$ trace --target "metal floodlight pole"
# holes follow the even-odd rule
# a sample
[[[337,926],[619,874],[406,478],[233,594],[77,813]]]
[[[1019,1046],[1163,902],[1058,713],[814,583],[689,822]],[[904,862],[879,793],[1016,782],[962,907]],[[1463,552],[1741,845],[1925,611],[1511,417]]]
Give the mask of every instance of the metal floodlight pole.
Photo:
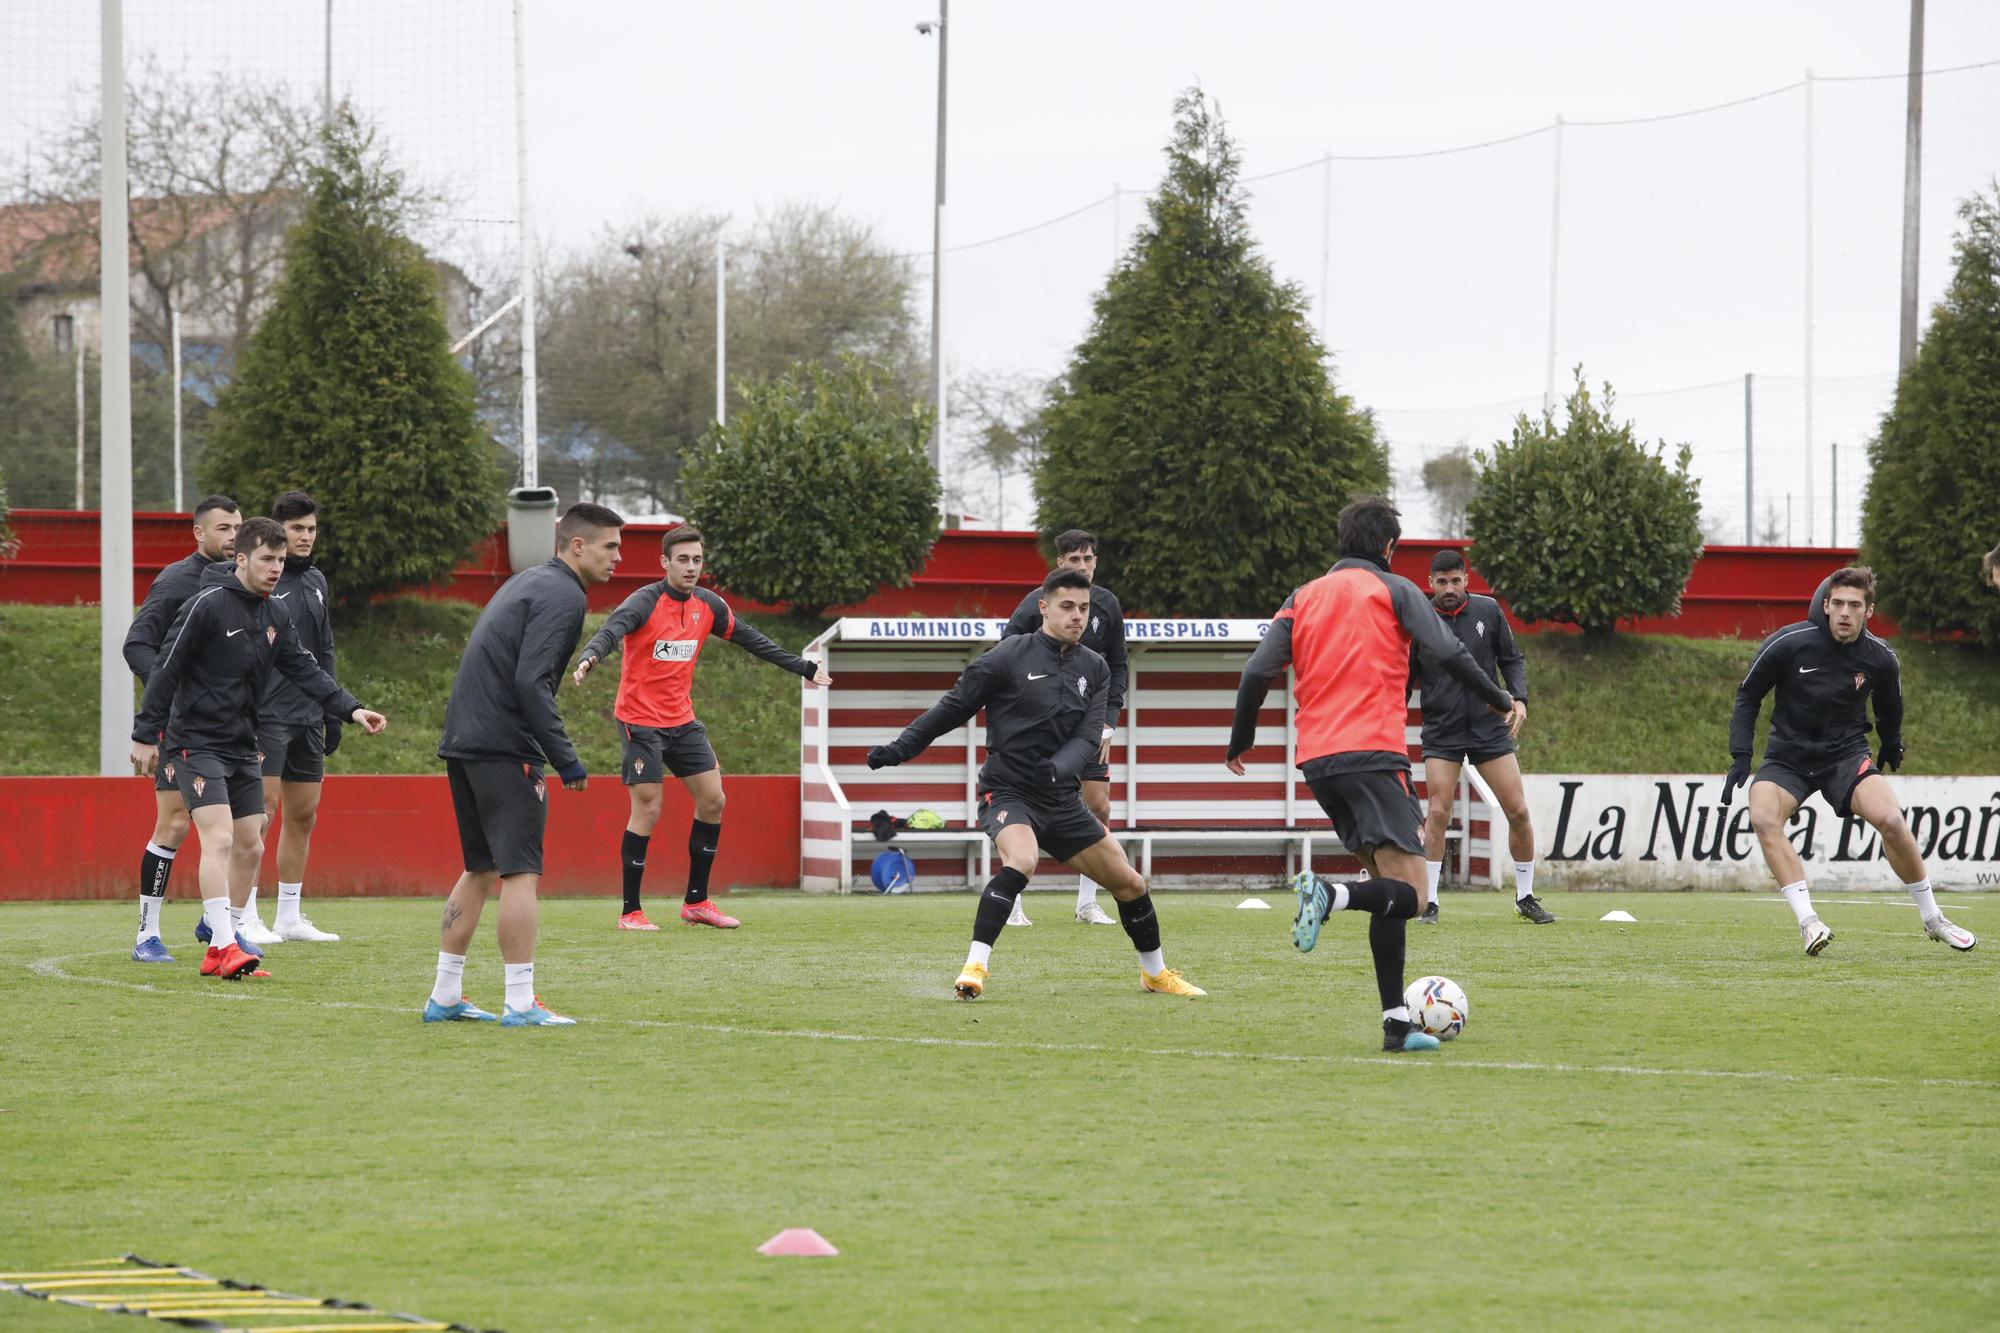
[[[932,332],[933,387],[936,417],[929,458],[939,479],[941,504],[948,512],[949,504],[945,494],[946,472],[945,443],[948,415],[943,342],[944,290],[944,251],[947,175],[948,0],[940,0],[935,29],[938,43],[937,112],[934,214]],[[919,23],[918,32],[929,34],[933,26]]]
[[[74,499],[73,508],[79,512],[86,507],[87,416],[85,352],[82,317],[72,307],[71,322],[74,360],[75,473]]]
[[[324,63],[323,86],[323,124],[331,126],[333,118],[333,0],[324,0],[324,36],[323,49]]]
[[[1744,495],[1746,526],[1744,545],[1756,545],[1754,513],[1753,377],[1753,373],[1746,373],[1744,377],[1744,422],[1745,468]]]
[[[101,0],[100,357],[100,634],[99,773],[109,776],[131,773],[129,731],[133,714],[133,679],[122,657],[122,645],[133,616],[132,513],[128,218],[122,0]]]
[[[538,486],[538,380],[536,346],[537,319],[533,257],[533,235],[528,164],[525,74],[525,0],[514,0],[515,109],[517,157],[519,276],[522,304],[521,365],[522,382],[521,427],[522,484],[528,488]]]
[[[1918,341],[1918,303],[1920,188],[1921,176],[1924,0],[1911,0],[1907,84],[1905,165],[1901,271],[1901,310],[1898,367],[1899,375],[1908,370],[1916,356]]]
[[[170,310],[170,329],[172,365],[173,439],[173,505],[176,512],[184,508],[183,481],[182,477],[183,465],[182,345],[180,312],[176,304]]]
[[[716,368],[715,387],[715,420],[719,427],[726,422],[726,246],[723,236],[718,233],[715,243],[716,323],[715,364]]]
[[[1559,113],[1554,120],[1547,335],[1543,405],[1545,415],[1552,414],[1556,379],[1558,292],[1562,171],[1562,152],[1565,122]]]

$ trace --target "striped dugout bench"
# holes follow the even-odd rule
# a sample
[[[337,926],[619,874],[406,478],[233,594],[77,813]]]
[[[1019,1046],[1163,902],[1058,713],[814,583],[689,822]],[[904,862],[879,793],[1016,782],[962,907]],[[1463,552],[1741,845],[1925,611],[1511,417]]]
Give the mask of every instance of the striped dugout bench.
[[[1289,678],[1266,699],[1247,773],[1239,779],[1221,765],[1242,666],[1269,622],[1258,620],[1132,620],[1127,621],[1130,679],[1112,755],[1111,830],[1144,875],[1159,886],[1271,885],[1305,867],[1338,874],[1355,868],[1296,769],[1295,703]],[[869,863],[882,849],[868,822],[878,808],[902,817],[919,808],[935,809],[948,823],[944,830],[899,833],[893,844],[912,856],[920,890],[977,888],[991,875],[992,849],[973,818],[977,769],[984,758],[984,716],[939,738],[921,757],[897,768],[870,772],[866,750],[890,739],[952,686],[963,667],[997,640],[1005,622],[993,618],[847,618],[834,623],[806,651],[825,662],[834,686],[801,688],[801,884],[809,890],[843,892],[869,884]],[[1498,883],[1491,838],[1497,813],[1492,797],[1469,767],[1461,784],[1452,869],[1456,880]],[[1409,730],[1415,783],[1423,780],[1413,710]],[[1053,862],[1044,862],[1042,875],[1062,874]]]

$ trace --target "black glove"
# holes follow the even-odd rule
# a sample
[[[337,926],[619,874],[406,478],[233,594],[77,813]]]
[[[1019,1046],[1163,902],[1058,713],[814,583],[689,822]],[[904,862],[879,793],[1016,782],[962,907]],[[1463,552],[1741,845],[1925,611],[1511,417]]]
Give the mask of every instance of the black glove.
[[[1722,805],[1727,806],[1731,804],[1735,790],[1745,784],[1751,776],[1751,761],[1748,755],[1732,756],[1732,764],[1725,777],[1721,800]]]
[[[325,732],[324,755],[331,756],[337,751],[341,742],[343,730],[343,723],[338,720],[329,718],[325,724]]]
[[[892,747],[883,745],[873,747],[868,751],[867,764],[871,770],[900,765],[901,760]]]
[[[1904,761],[1906,750],[1899,738],[1892,740],[1884,737],[1876,762],[1876,768],[1892,772],[1898,771]]]

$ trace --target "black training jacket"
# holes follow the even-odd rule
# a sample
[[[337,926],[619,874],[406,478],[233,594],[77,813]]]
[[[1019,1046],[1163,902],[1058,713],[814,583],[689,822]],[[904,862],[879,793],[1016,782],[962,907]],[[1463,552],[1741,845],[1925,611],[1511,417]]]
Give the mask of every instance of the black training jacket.
[[[1002,787],[1031,798],[1078,789],[1078,774],[1097,756],[1106,711],[1110,672],[1104,658],[1089,647],[1062,645],[1044,632],[1005,638],[966,667],[953,688],[888,746],[899,764],[915,758],[938,737],[969,721],[984,707],[988,756],[979,773],[981,788]]]
[[[1758,711],[1766,694],[1777,691],[1764,757],[1808,772],[1868,748],[1868,701],[1873,698],[1875,727],[1885,747],[1900,747],[1903,710],[1898,657],[1884,641],[1866,630],[1853,644],[1839,644],[1831,633],[1823,607],[1829,585],[1824,581],[1814,595],[1807,620],[1775,631],[1762,644],[1738,690],[1730,725],[1729,746],[1732,758],[1748,758],[1753,752]]]
[[[1413,640],[1410,657],[1410,687],[1421,689],[1422,743],[1425,751],[1457,752],[1513,749],[1505,719],[1494,714],[1482,699],[1475,697],[1433,654],[1425,652]],[[1470,654],[1488,679],[1498,674],[1512,698],[1525,703],[1528,696],[1524,658],[1499,603],[1489,596],[1471,594],[1455,613],[1437,612],[1438,617]]]
[[[482,612],[466,645],[450,696],[438,756],[449,759],[501,760],[540,765],[544,761],[559,773],[580,766],[555,704],[557,685],[578,642],[588,605],[583,582],[559,557],[511,576]]]
[[[1105,724],[1115,727],[1121,714],[1128,687],[1128,661],[1122,605],[1114,594],[1100,585],[1092,584],[1090,613],[1081,641],[1082,645],[1095,651],[1105,659],[1110,673],[1110,685]],[[1028,592],[1001,632],[1003,638],[1032,634],[1042,629],[1043,621],[1039,605],[1042,594],[1039,588]]]
[[[210,753],[245,760],[258,754],[257,732],[271,682],[279,672],[317,702],[324,714],[345,718],[362,705],[327,674],[301,645],[286,605],[245,589],[231,564],[218,564],[205,573],[201,589],[183,605],[151,673],[131,737],[140,742],[163,743],[167,749]]]
[[[183,605],[199,591],[203,577],[213,564],[223,564],[233,571],[234,561],[211,562],[198,551],[164,568],[154,581],[133,620],[123,644],[123,655],[128,665],[143,684],[147,682],[168,632]]]
[[[328,585],[323,573],[309,562],[289,558],[271,598],[286,604],[302,646],[312,653],[327,675],[337,678],[335,646],[328,605]],[[274,673],[261,723],[315,726],[326,720],[324,709],[280,673]]]

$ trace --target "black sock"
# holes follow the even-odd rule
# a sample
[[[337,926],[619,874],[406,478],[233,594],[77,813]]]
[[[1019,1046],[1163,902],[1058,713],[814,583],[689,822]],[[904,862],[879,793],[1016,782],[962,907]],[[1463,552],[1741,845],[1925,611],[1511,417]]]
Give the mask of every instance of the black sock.
[[[690,866],[685,902],[691,905],[707,901],[709,876],[719,842],[721,825],[695,819],[691,825],[688,846]]]
[[[1148,892],[1131,901],[1117,900],[1117,907],[1121,924],[1137,950],[1142,953],[1155,952],[1161,949],[1161,937],[1158,918]]]
[[[149,844],[142,857],[139,881],[141,896],[164,897],[174,861],[173,856],[161,857],[151,849],[153,845]]]
[[[1345,910],[1367,912],[1375,916],[1402,919],[1411,919],[1417,914],[1416,889],[1405,881],[1383,878],[1371,878],[1347,884],[1349,899]]]
[[[622,835],[620,855],[622,873],[623,903],[622,911],[627,914],[641,911],[641,888],[650,836],[626,830]]]
[[[977,907],[973,932],[973,941],[991,946],[999,937],[1019,895],[1027,885],[1027,876],[1009,867],[1003,867],[990,881],[981,895]]]
[[[1408,912],[1402,915],[1378,915],[1369,922],[1369,939],[1382,1007],[1385,1012],[1403,1005],[1403,981]],[[1401,888],[1408,890],[1410,886],[1400,883]]]

